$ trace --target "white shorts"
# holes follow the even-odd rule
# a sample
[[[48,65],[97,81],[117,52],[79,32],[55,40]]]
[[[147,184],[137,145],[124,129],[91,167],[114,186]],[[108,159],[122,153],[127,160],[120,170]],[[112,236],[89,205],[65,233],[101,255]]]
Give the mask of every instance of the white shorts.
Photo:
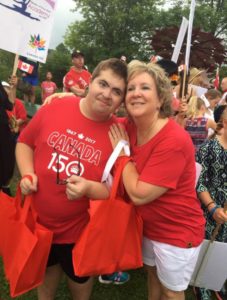
[[[152,266],[156,266],[157,271],[157,275],[162,285],[171,290],[176,291],[181,291],[186,290],[188,286],[196,264],[199,252],[201,246],[196,247],[192,248],[182,248],[171,245],[150,240],[144,237],[143,242],[143,261],[145,265]]]

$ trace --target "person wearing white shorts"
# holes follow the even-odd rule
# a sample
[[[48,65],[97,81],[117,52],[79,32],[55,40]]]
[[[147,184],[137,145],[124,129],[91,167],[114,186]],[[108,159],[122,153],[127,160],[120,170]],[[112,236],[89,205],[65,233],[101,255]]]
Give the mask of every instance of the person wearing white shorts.
[[[143,220],[144,247],[144,262],[148,270],[148,300],[184,300],[184,291],[188,286],[199,251],[199,247],[203,240],[205,231],[205,221],[195,189],[196,172],[194,147],[190,138],[186,131],[177,124],[172,118],[171,108],[173,95],[170,82],[165,73],[157,64],[133,61],[128,64],[128,81],[125,102],[127,111],[130,118],[125,123],[126,132],[122,126],[112,125],[109,134],[113,147],[122,139],[130,141],[132,160],[127,163],[122,174],[123,183],[128,196],[135,205]]]
[[[182,248],[171,245],[150,240],[145,237],[143,239],[143,261],[146,268],[148,272],[148,276],[149,280],[153,281],[152,286],[156,285],[156,289],[151,290],[149,294],[153,294],[158,289],[165,289],[169,290],[168,293],[171,291],[179,292],[180,297],[180,292],[186,290],[188,286],[198,258],[199,252],[201,246],[190,248]]]

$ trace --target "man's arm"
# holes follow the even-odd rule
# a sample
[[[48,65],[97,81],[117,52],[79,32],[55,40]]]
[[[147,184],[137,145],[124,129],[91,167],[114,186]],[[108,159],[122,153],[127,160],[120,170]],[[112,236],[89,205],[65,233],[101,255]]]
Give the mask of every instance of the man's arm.
[[[9,79],[10,87],[8,95],[9,101],[14,104],[15,103],[16,95],[16,91],[18,80],[16,76],[14,75],[15,76],[11,76],[10,81]]]
[[[22,179],[20,183],[20,186],[23,194],[27,195],[37,190],[37,185],[38,179],[35,173],[34,172],[33,153],[33,149],[26,144],[18,142],[16,148],[16,157],[17,163]],[[29,175],[32,177],[32,182],[26,177],[24,176]]]
[[[107,199],[109,196],[109,191],[106,185],[102,183],[95,181],[88,180],[82,177],[76,176],[74,175],[67,179],[66,193],[69,200],[79,199],[80,198],[85,196],[88,198],[95,200],[103,199]]]
[[[83,89],[82,89],[77,86],[72,86],[71,88],[70,86],[70,91],[74,93],[76,95],[81,97],[86,96],[87,90],[87,88]]]

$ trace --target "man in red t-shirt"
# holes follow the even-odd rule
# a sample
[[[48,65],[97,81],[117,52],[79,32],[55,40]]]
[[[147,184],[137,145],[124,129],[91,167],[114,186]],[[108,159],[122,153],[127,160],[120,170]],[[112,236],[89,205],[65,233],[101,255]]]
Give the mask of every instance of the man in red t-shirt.
[[[38,287],[38,299],[54,299],[56,291],[62,272],[66,274],[73,299],[89,300],[92,287],[92,278],[75,276],[72,261],[72,249],[89,220],[89,199],[105,199],[110,195],[106,186],[100,182],[106,162],[112,152],[112,148],[108,135],[110,125],[117,122],[114,113],[124,99],[126,86],[127,72],[127,66],[118,59],[113,58],[101,62],[94,71],[89,86],[89,91],[86,97],[82,99],[74,96],[67,96],[60,101],[56,100],[40,109],[20,135],[16,150],[17,163],[22,176],[21,185],[22,193],[27,194],[33,193],[33,204],[38,216],[38,221],[54,233],[53,241],[47,265],[47,271],[42,285]],[[28,179],[28,175],[32,176],[32,182]]]
[[[63,79],[63,86],[64,92],[72,92],[76,95],[80,97],[85,96],[91,78],[91,74],[84,68],[84,54],[78,50],[77,50],[72,53],[72,63],[73,65]]]

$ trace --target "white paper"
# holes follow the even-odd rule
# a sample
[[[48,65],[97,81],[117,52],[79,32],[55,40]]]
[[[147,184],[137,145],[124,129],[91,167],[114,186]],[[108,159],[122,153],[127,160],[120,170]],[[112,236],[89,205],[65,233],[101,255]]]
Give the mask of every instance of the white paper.
[[[200,86],[194,85],[190,85],[193,90],[195,91],[196,95],[196,96],[200,97],[205,94],[208,90],[207,88],[204,88]]]

